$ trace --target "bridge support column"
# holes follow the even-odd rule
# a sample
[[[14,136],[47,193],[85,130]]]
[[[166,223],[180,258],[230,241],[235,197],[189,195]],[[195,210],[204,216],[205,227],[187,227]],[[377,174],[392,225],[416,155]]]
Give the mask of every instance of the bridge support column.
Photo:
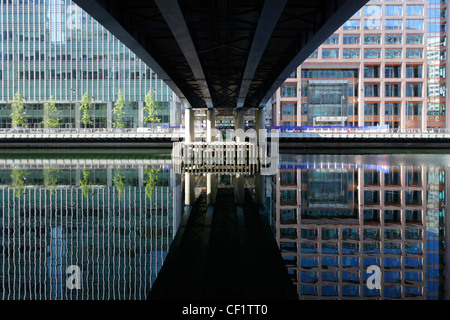
[[[208,109],[207,110],[207,120],[206,127],[207,125],[206,132],[206,142],[213,142],[215,139],[215,131],[214,129],[216,128],[215,121],[215,110],[212,108]]]
[[[210,173],[207,173],[207,177],[206,175],[207,181],[207,193],[207,205],[214,205],[215,203],[216,194],[217,186],[217,176]]]
[[[191,143],[195,141],[195,126],[194,128],[195,113],[194,109],[186,109],[185,112],[185,142],[187,143]]]
[[[189,173],[185,173],[185,204],[186,206],[190,206],[194,204],[195,198],[195,189],[194,191],[195,185],[195,178],[193,174]]]
[[[257,137],[257,141],[259,145],[260,142],[260,135],[259,133],[261,129],[265,129],[265,111],[262,109],[257,109],[255,115],[255,126]]]
[[[244,195],[245,197],[244,190],[244,175],[240,174],[236,174],[235,179],[235,201],[237,206],[243,206],[244,204]]]
[[[234,123],[236,139],[236,142],[244,142],[245,138],[243,134],[245,130],[245,118],[244,120],[245,111],[242,109],[237,109],[235,110],[234,119]]]
[[[265,182],[263,177],[260,172],[256,172],[255,175],[255,196],[256,204],[260,207],[262,207],[264,204],[264,198]]]

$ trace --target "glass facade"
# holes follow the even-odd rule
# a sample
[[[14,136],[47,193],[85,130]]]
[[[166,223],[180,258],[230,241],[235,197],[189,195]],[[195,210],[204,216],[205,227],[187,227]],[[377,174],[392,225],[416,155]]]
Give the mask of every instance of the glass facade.
[[[26,103],[27,122],[29,127],[40,127],[43,115],[43,105],[52,95],[62,118],[61,127],[76,127],[79,116],[78,107],[83,95],[87,93],[96,105],[90,110],[94,127],[111,127],[111,111],[120,89],[123,93],[125,101],[126,125],[130,127],[140,127],[138,110],[142,108],[146,93],[152,91],[155,101],[160,102],[160,113],[165,113],[164,122],[169,122],[166,109],[177,99],[170,88],[144,63],[106,29],[70,0],[43,0],[41,1],[1,1],[0,6],[0,127],[10,127],[11,102],[18,91]]]

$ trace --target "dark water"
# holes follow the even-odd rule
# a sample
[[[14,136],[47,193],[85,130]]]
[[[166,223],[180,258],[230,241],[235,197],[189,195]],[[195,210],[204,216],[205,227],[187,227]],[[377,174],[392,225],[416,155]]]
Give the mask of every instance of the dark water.
[[[0,297],[4,300],[30,299],[35,300],[144,300],[160,271],[181,221],[184,205],[184,176],[174,171],[169,152],[115,151],[93,153],[84,149],[68,152],[33,152],[5,151],[0,154]],[[448,299],[446,230],[447,180],[449,172],[450,154],[363,154],[359,155],[281,154],[278,173],[272,176],[264,176],[264,203],[276,241],[300,299]],[[373,283],[369,266],[377,266],[380,271],[380,288],[369,286]],[[197,193],[206,187],[204,177],[198,176],[193,192]],[[221,174],[218,184],[230,184],[233,175]],[[256,188],[253,176],[246,176],[246,189]]]

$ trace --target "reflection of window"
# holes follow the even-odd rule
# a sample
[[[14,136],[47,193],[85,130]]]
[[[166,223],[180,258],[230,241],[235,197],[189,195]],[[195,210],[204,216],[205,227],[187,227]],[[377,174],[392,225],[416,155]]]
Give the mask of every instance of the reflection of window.
[[[388,44],[401,44],[402,42],[402,35],[400,34],[386,34],[385,37],[385,43]]]
[[[423,56],[423,50],[421,49],[406,49],[406,58],[422,58]]]
[[[360,28],[360,20],[347,20],[343,25],[343,29],[346,30],[359,30]]]
[[[322,58],[325,59],[334,59],[339,58],[339,49],[322,49]]]
[[[423,35],[421,34],[406,34],[406,43],[409,44],[422,44],[423,42]]]
[[[419,19],[411,19],[406,20],[406,29],[409,30],[422,30],[423,28],[423,20]]]
[[[343,44],[359,44],[360,42],[360,35],[343,35]]]
[[[346,59],[358,59],[360,56],[360,49],[343,49],[343,58]]]
[[[406,15],[423,15],[423,5],[407,5],[406,8]]]
[[[402,15],[402,6],[400,5],[389,5],[385,6],[385,15]]]
[[[401,58],[402,56],[402,49],[385,49],[385,57],[386,59],[393,58]]]
[[[367,19],[369,20],[364,20],[364,29],[367,30],[380,30],[381,28],[381,20],[377,19]]]
[[[381,49],[364,49],[364,58],[368,59],[371,58],[381,58]]]
[[[402,28],[402,20],[387,19],[386,21],[385,19],[385,29],[388,30],[401,30]]]
[[[380,44],[381,42],[381,35],[364,35],[364,44]]]

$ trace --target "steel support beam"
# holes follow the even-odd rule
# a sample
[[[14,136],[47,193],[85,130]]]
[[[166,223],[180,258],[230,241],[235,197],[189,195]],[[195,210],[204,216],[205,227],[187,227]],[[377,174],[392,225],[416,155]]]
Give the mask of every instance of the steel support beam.
[[[171,30],[194,75],[198,84],[201,89],[203,97],[206,103],[207,108],[213,108],[210,91],[209,90],[207,81],[194,44],[182,11],[177,0],[155,0],[155,2]]]
[[[243,107],[248,93],[249,88],[264,52],[286,4],[287,0],[265,0],[263,8],[259,20],[245,68],[243,78],[240,87],[239,95],[237,105],[238,110]]]

